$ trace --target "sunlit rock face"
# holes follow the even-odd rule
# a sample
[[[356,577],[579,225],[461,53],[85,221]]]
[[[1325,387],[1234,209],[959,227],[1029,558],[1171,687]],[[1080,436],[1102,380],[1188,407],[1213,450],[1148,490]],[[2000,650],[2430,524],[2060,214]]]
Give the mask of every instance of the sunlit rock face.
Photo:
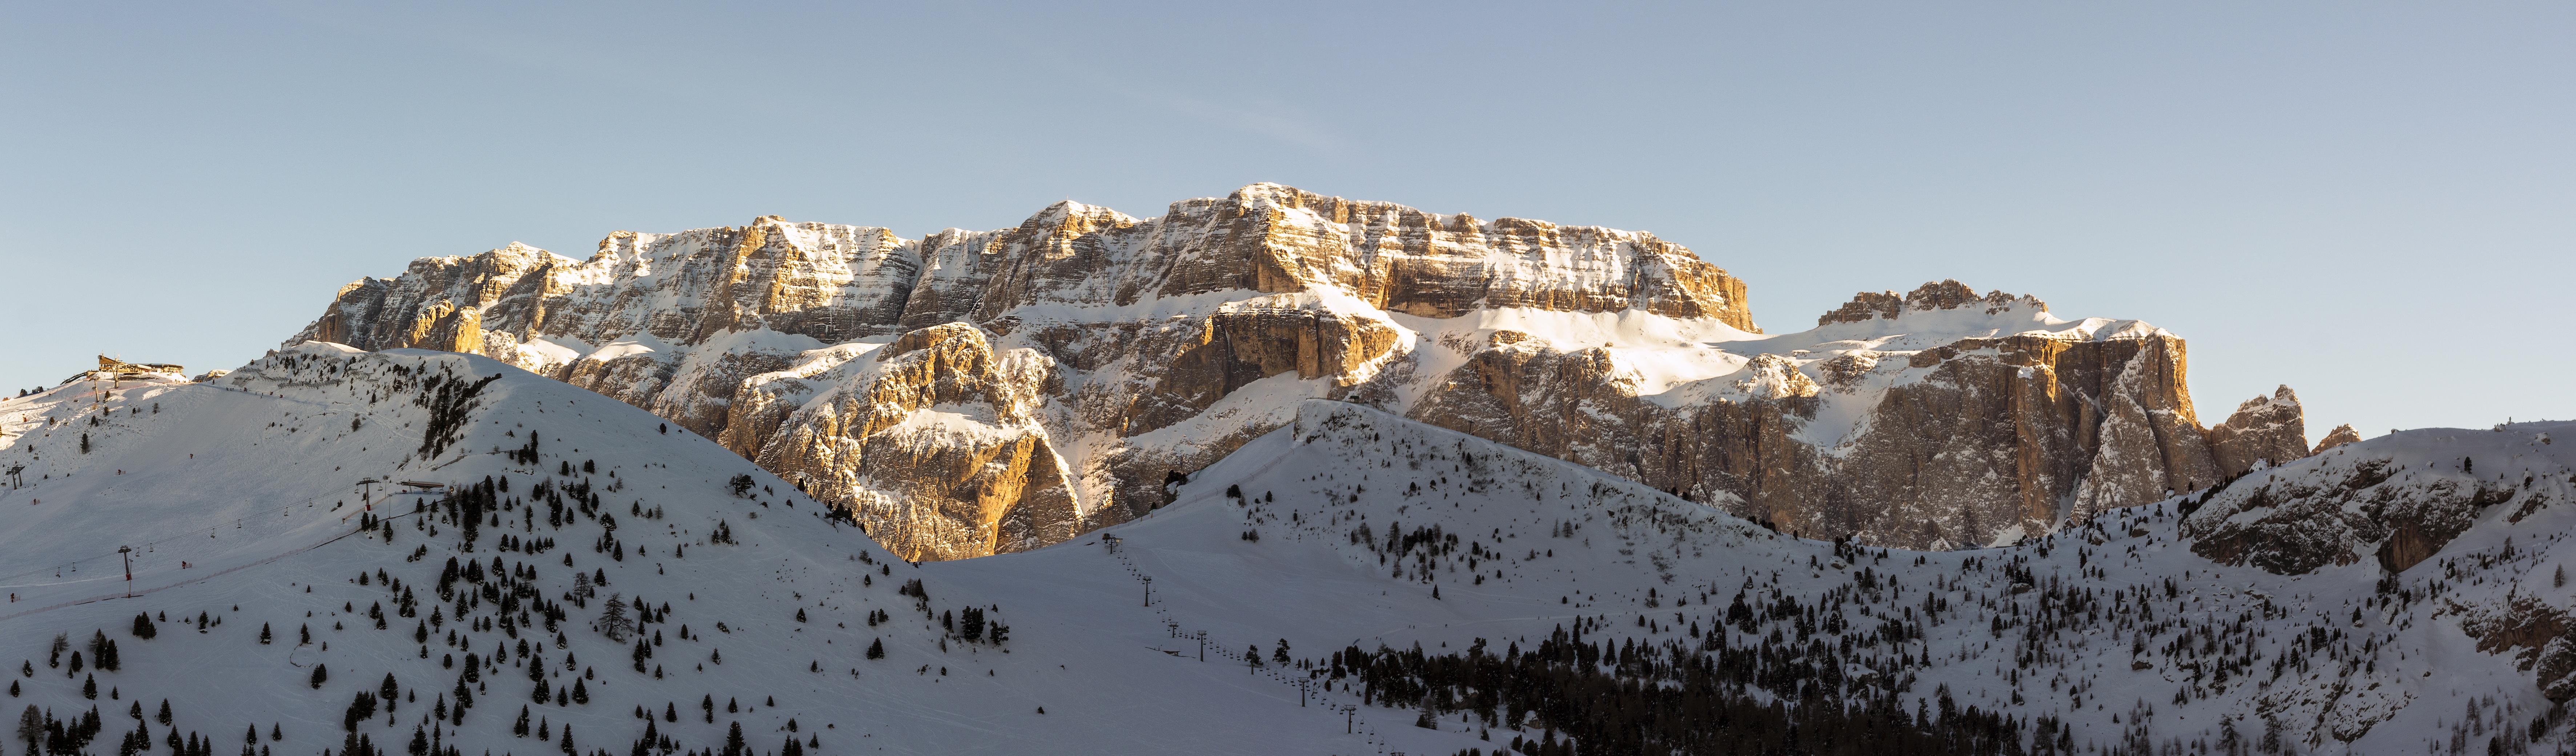
[[[2151,502],[2216,482],[2217,469],[2183,384],[2185,343],[2168,332],[2135,321],[2055,320],[2037,299],[1995,293],[1979,298],[1955,282],[1938,282],[1908,294],[1865,294],[1823,318],[1818,330],[1729,344],[1717,377],[1669,384],[1654,375],[1672,355],[1608,345],[1582,347],[1499,330],[1410,413],[1418,419],[1599,467],[1805,535],[1927,548],[1973,546],[2054,529],[2110,508]]]
[[[2306,438],[2303,410],[2295,393],[2288,386],[2281,386],[2269,397],[2258,397],[2245,401],[2227,420],[2210,428],[2208,438],[2221,475],[2236,476],[2257,468],[2283,464],[2311,455]]]
[[[515,244],[473,256],[418,259],[402,276],[351,283],[294,342],[330,341],[370,350],[410,347],[481,353],[647,409],[796,481],[911,559],[962,558],[1043,546],[1169,504],[1171,483],[1289,421],[1300,399],[1355,401],[1608,470],[1804,534],[1919,547],[1963,547],[2047,531],[2091,513],[2209,485],[2225,471],[2184,392],[2184,342],[2140,321],[2056,319],[2038,299],[1975,291],[1954,281],[1858,297],[1803,333],[1766,336],[1752,321],[1743,282],[1680,246],[1641,232],[1437,213],[1256,183],[1226,197],[1180,201],[1154,219],[1064,201],[1006,229],[899,236],[887,229],[758,218],[748,225],[662,234],[614,232],[584,261]],[[2294,399],[2286,427],[2274,410],[2227,436],[2263,460],[2299,435]]]

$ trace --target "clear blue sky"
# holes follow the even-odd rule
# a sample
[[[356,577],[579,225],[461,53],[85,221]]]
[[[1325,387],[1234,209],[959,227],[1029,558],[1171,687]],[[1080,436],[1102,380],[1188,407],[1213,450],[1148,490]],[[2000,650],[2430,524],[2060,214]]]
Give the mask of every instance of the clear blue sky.
[[[238,366],[298,330],[349,280],[397,274],[414,256],[468,254],[516,240],[582,257],[608,232],[738,225],[759,214],[926,231],[1006,226],[1067,197],[1150,216],[1170,202],[1264,181],[1436,210],[1651,230],[1748,279],[1756,318],[1772,331],[1798,330],[1857,290],[1902,289],[1943,277],[2045,298],[2060,315],[2144,318],[2190,339],[2193,388],[2207,421],[2284,382],[2307,399],[2313,437],[2344,421],[2366,430],[2576,416],[2576,359],[2565,344],[2576,227],[2576,6],[2565,3],[1778,3],[1616,10],[1366,2],[837,6],[440,4],[435,11],[337,3],[17,3],[0,11],[0,387],[50,385],[101,352],[198,368]]]

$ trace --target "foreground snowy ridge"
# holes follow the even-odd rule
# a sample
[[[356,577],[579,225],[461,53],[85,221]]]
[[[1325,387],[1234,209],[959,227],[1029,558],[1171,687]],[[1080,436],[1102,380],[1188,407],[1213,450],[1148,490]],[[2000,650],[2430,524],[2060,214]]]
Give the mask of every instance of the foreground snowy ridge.
[[[1718,742],[1784,751],[2151,752],[2180,747],[2334,753],[2557,749],[2575,593],[2562,583],[2570,469],[2565,424],[2413,432],[2360,442],[2003,549],[1918,553],[1795,538],[1630,480],[1348,402],[1298,401],[1278,428],[1171,488],[1172,506],[1054,547],[983,559],[907,565],[749,462],[638,410],[480,357],[415,351],[364,353],[317,343],[273,355],[213,384],[72,385],[1,405],[0,466],[24,464],[28,486],[0,494],[0,574],[18,597],[0,626],[25,661],[15,700],[50,711],[74,740],[91,705],[102,719],[87,749],[131,732],[234,750],[247,728],[271,751],[406,750],[417,728],[427,750],[559,753],[569,724],[575,753],[659,751],[722,751],[736,721],[751,752],[957,752],[1370,753],[1719,751]],[[2225,525],[2332,503],[2355,525],[2314,541],[2349,545],[2304,572],[2217,551]],[[2462,524],[2405,566],[2370,558],[2393,538],[2358,526],[2397,521]],[[2385,463],[2393,473],[2358,498],[2293,491],[2349,476]],[[360,478],[449,483],[456,495],[358,494]],[[122,596],[119,545],[136,546],[136,599]],[[1650,701],[1613,693],[1647,682],[1682,695]],[[90,637],[115,641],[118,670],[101,670]],[[364,706],[391,674],[396,702]],[[1638,720],[1656,706],[1696,715]]]
[[[753,465],[639,410],[477,356],[405,351],[366,353],[312,344],[259,361],[216,384],[128,383],[102,397],[87,381],[0,406],[12,422],[0,458],[25,467],[26,487],[0,493],[0,573],[9,574],[6,629],[27,664],[9,701],[38,707],[39,745],[46,712],[68,725],[57,747],[103,754],[117,737],[143,731],[156,751],[170,736],[231,750],[255,727],[258,748],[287,753],[342,752],[360,736],[378,751],[407,750],[415,730],[442,753],[629,752],[651,727],[648,752],[722,752],[737,722],[751,751],[893,752],[1137,751],[1137,727],[1155,725],[1154,752],[1268,752],[1241,744],[1245,731],[1308,752],[1362,752],[1366,739],[1342,734],[1338,717],[1253,716],[1275,699],[1244,694],[1224,675],[1179,676],[1115,662],[1147,653],[1123,642],[1045,628],[1012,593],[978,593],[899,561]],[[354,483],[362,478],[446,483],[455,497],[374,491],[364,504]],[[119,670],[102,669],[83,641],[101,633],[116,640]],[[118,545],[134,546],[134,598],[126,598]],[[92,705],[105,720],[93,731],[80,723]],[[71,639],[63,654],[48,649],[56,633]]]

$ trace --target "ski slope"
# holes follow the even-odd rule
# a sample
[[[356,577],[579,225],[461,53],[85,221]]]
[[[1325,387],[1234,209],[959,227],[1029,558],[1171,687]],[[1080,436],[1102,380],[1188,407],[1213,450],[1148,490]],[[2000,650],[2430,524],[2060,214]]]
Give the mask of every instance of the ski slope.
[[[829,524],[818,506],[742,459],[637,409],[476,356],[407,351],[363,354],[317,345],[287,350],[212,384],[164,384],[118,391],[103,405],[68,388],[8,404],[9,412],[58,419],[51,434],[11,435],[0,459],[26,465],[30,486],[0,495],[0,571],[16,594],[0,632],[35,669],[12,700],[71,716],[97,705],[108,723],[94,753],[137,724],[121,716],[130,702],[171,701],[176,731],[205,734],[231,750],[254,724],[271,752],[309,753],[343,746],[342,714],[357,692],[394,675],[404,700],[360,727],[378,748],[398,749],[454,689],[469,651],[484,661],[462,722],[445,724],[437,741],[462,753],[560,753],[562,727],[571,726],[578,749],[624,753],[646,728],[633,709],[674,707],[680,717],[654,723],[681,751],[720,748],[730,724],[740,722],[751,749],[776,754],[790,735],[830,753],[1157,752],[1161,753],[1372,753],[1367,737],[1344,735],[1343,717],[1142,647],[1111,628],[1151,628],[1143,609],[1111,604],[1069,617],[1037,617],[1049,594],[981,593],[887,556],[853,526]],[[555,633],[500,622],[493,601],[441,602],[432,589],[449,556],[535,570],[528,591],[567,610]],[[429,496],[386,493],[361,504],[355,482],[363,478],[470,483],[509,478],[511,505],[468,552],[451,520],[406,514]],[[419,454],[431,411],[412,403],[429,376],[464,384],[492,374],[453,444],[438,455]],[[661,638],[645,674],[631,668],[632,645],[590,629],[611,593],[671,607],[641,632]],[[47,666],[47,643],[58,632],[80,642],[101,629],[120,643],[122,672]],[[1005,643],[962,641],[898,589],[920,579],[932,613],[978,606],[1013,630]],[[584,481],[601,501],[597,515],[550,527],[547,507],[524,501],[540,483],[557,493]],[[584,684],[589,704],[533,703],[526,664],[540,660],[552,688]],[[558,736],[553,742],[511,733],[523,705]],[[435,610],[473,626],[447,641],[453,618],[420,643],[413,632]],[[608,578],[582,606],[567,599],[576,572]],[[126,598],[116,547],[138,545],[133,598]],[[129,634],[136,613],[169,618],[150,641]],[[556,546],[536,553],[496,550],[501,535]],[[521,449],[532,431],[542,440],[534,465],[495,451]],[[358,532],[356,513],[387,516],[392,529]],[[419,596],[418,617],[399,616],[400,588]],[[742,498],[726,486],[738,474],[759,482]],[[68,428],[88,429],[92,451],[79,454]],[[592,550],[610,535],[623,560]],[[156,744],[174,728],[144,721]],[[100,698],[84,699],[78,689],[94,676]],[[308,686],[313,668],[328,665],[328,682]],[[735,544],[709,540],[721,524]],[[366,615],[384,606],[386,630]],[[713,724],[697,703],[714,700]],[[864,658],[878,640],[886,658]]]
[[[96,705],[108,736],[197,734],[228,750],[253,726],[270,753],[341,751],[350,701],[393,676],[400,701],[356,725],[376,749],[401,750],[417,729],[459,753],[560,753],[569,726],[578,753],[631,752],[651,721],[654,752],[718,751],[737,722],[749,751],[855,753],[1455,753],[1537,736],[1536,722],[1442,709],[1424,729],[1413,702],[1372,700],[1366,683],[1330,672],[1336,651],[1419,648],[1432,655],[1533,647],[1570,628],[1597,643],[1678,644],[1751,665],[1736,694],[1792,703],[1827,678],[1841,690],[2008,716],[2029,737],[2126,752],[2276,742],[2303,754],[2554,750],[2567,729],[2535,680],[2576,593],[2556,579],[2571,521],[2569,423],[2394,434],[2007,548],[1921,554],[1790,538],[1621,478],[1342,402],[1305,401],[1289,424],[1177,484],[1177,502],[1133,521],[1034,552],[911,566],[737,455],[630,406],[481,357],[403,350],[367,354],[316,343],[282,351],[212,383],[66,387],[0,405],[0,469],[22,464],[25,486],[0,493],[0,583],[17,598],[0,611],[0,637],[27,667],[10,702],[70,718]],[[2368,531],[2327,535],[2365,556],[2292,573],[2196,553],[2194,538],[2296,508],[2373,459],[2397,467],[2388,496],[2457,510],[2465,528],[2392,580],[2367,553]],[[489,477],[494,510],[376,485],[361,499],[362,478],[477,488]],[[95,632],[118,642],[121,670],[79,669],[47,648],[58,633],[78,652]],[[611,595],[666,610],[616,639],[597,627]],[[972,606],[1010,630],[1000,643],[947,623]],[[532,664],[555,693],[578,684],[589,702],[533,698]],[[438,587],[450,557],[476,568]],[[522,706],[548,738],[515,732]],[[154,617],[155,638],[132,634],[135,615]],[[2362,524],[2383,511],[2352,501]],[[2442,500],[2428,491],[2490,491]]]

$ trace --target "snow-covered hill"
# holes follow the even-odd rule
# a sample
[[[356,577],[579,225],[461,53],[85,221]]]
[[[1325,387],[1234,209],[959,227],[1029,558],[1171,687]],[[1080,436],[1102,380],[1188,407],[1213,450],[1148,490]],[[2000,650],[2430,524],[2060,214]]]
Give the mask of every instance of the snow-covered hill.
[[[1077,602],[1141,590],[1133,571],[1150,576],[1160,616],[1228,651],[1286,643],[1307,676],[1345,696],[1367,688],[1358,672],[1336,676],[1330,658],[1345,649],[1504,654],[1579,628],[1592,643],[1694,649],[1736,674],[1721,685],[1758,699],[1885,695],[1915,706],[2004,715],[2030,736],[2138,753],[2178,744],[2331,753],[2457,753],[2462,748],[2553,749],[2566,737],[2555,706],[2526,667],[2545,645],[2558,654],[2576,592],[2553,583],[2576,512],[2541,504],[2515,521],[2515,506],[2471,510],[2472,526],[2422,567],[2389,578],[2368,561],[2292,576],[2210,561],[2176,535],[2188,497],[2108,513],[2086,527],[2002,549],[1919,553],[1790,538],[1613,476],[1343,403],[1307,402],[1291,426],[1263,437],[1179,488],[1179,504],[1102,534],[1119,538],[1119,563],[1101,563],[1099,536],[1068,547],[926,566],[962,584],[1003,588],[1078,581],[1090,587]],[[2517,426],[2502,431],[2406,433],[2235,481],[2312,475],[2367,455],[2474,454],[2492,477],[2568,484],[2570,456],[2534,439],[2575,426]],[[1440,712],[1448,730],[1518,736],[1580,727],[1581,719],[1526,719],[1528,730],[1508,732],[1473,711],[1474,686],[1461,685]],[[2565,501],[2555,492],[2517,501]]]
[[[0,656],[11,656],[8,716],[28,705],[72,723],[95,706],[104,722],[86,752],[109,753],[124,734],[144,730],[157,751],[173,733],[233,752],[249,728],[269,753],[340,751],[348,707],[391,677],[400,695],[353,730],[385,752],[407,749],[415,730],[460,753],[562,752],[568,726],[577,752],[627,753],[649,727],[679,750],[721,750],[736,722],[753,752],[780,754],[789,738],[823,753],[1125,752],[1182,753],[1366,753],[1368,738],[1344,734],[1342,718],[1203,666],[1183,666],[1120,635],[1086,632],[1085,622],[1152,628],[1140,608],[1103,619],[1040,618],[1033,611],[1055,595],[970,590],[898,560],[752,464],[640,410],[476,356],[410,351],[367,353],[312,344],[264,359],[214,384],[129,383],[100,400],[85,382],[0,405],[10,420],[0,468],[24,464],[25,487],[0,492],[0,584],[15,599],[0,607]],[[468,495],[396,493],[381,483],[363,503],[357,481],[441,482]],[[639,625],[618,637],[594,628],[614,598]],[[85,643],[100,632],[116,643],[120,670],[102,670]],[[118,547],[132,546],[134,580],[126,582]],[[154,638],[137,637],[135,616],[149,616]],[[458,522],[480,506],[479,528]],[[154,719],[166,698],[174,719]]]
[[[2569,424],[2397,433],[2001,548],[1921,553],[1795,538],[1621,477],[1347,402],[1301,401],[1281,426],[1170,488],[1173,505],[1081,538],[1023,553],[912,566],[738,455],[641,410],[477,356],[404,350],[365,353],[317,343],[284,351],[211,383],[148,382],[100,394],[83,382],[0,404],[0,469],[21,464],[26,486],[0,493],[1,650],[25,660],[11,703],[72,724],[95,705],[101,718],[90,752],[129,732],[237,750],[246,729],[274,753],[339,752],[355,734],[384,751],[406,749],[416,728],[441,751],[554,752],[632,752],[649,726],[676,751],[722,751],[733,723],[754,752],[1434,753],[1611,751],[1882,750],[2152,753],[2184,747],[2334,753],[2548,752],[2566,741],[2556,694],[2576,665],[2563,542],[2571,530]],[[2304,526],[2340,550],[2295,570],[2261,554]],[[390,674],[399,701],[347,724]],[[368,479],[446,483],[445,493],[393,493]],[[101,670],[91,637],[114,641],[117,670]],[[612,595],[635,627],[603,629]],[[2412,564],[2369,558],[2396,541]],[[2326,484],[2391,469],[2372,485]]]

